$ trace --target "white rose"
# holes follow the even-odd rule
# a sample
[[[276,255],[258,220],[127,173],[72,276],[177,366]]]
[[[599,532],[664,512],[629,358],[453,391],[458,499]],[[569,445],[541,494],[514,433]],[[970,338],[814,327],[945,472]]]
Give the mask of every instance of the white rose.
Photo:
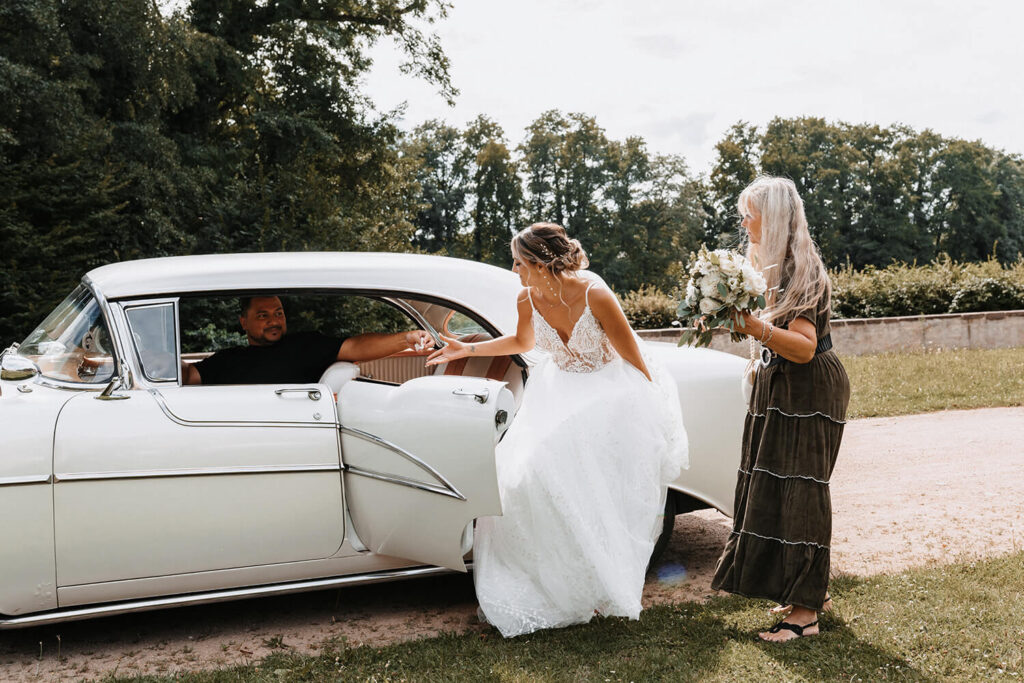
[[[710,297],[706,297],[700,300],[700,312],[706,315],[709,315],[715,312],[721,308],[722,303]]]
[[[727,276],[731,277],[740,274],[741,270],[740,264],[730,255],[721,259],[720,264],[721,271]]]
[[[753,296],[763,295],[766,290],[766,282],[764,277],[760,273],[754,272],[750,278],[744,278],[744,291]]]
[[[702,293],[707,294],[717,292],[717,286],[721,279],[717,273],[709,273],[700,278],[698,285]]]
[[[699,296],[696,288],[692,279],[687,286],[686,291],[685,299],[687,304],[693,305],[697,303]]]

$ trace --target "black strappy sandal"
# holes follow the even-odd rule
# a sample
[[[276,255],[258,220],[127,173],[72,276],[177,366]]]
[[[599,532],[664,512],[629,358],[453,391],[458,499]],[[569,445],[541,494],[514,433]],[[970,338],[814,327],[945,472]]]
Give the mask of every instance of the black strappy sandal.
[[[777,633],[783,630],[787,630],[795,633],[797,637],[809,637],[817,634],[812,634],[804,635],[804,630],[813,626],[818,625],[818,619],[812,622],[804,625],[803,626],[783,621],[779,622],[769,629],[768,633]],[[762,638],[765,642],[786,642],[784,641],[769,641]]]

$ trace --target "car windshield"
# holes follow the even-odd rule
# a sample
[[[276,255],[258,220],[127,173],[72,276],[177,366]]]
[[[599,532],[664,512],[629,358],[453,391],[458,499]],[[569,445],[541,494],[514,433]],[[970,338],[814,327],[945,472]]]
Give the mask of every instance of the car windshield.
[[[109,381],[114,373],[112,349],[108,328],[95,298],[86,287],[80,285],[28,336],[18,349],[18,354],[35,362],[44,376],[62,381],[81,383],[99,383]]]

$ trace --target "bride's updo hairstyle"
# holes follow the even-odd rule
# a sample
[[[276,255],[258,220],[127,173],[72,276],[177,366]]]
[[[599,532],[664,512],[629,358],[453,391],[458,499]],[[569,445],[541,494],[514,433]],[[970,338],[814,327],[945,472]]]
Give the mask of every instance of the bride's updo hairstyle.
[[[831,297],[831,285],[825,266],[810,235],[802,201],[793,182],[785,177],[760,176],[743,190],[738,199],[738,208],[741,216],[753,207],[761,216],[761,238],[759,246],[750,242],[747,247],[747,255],[755,266],[764,274],[769,292],[776,292],[768,298],[768,308],[759,316],[777,324],[787,324],[797,313],[814,308],[823,297]]]
[[[568,237],[564,228],[556,224],[543,222],[533,224],[517,233],[512,239],[511,246],[514,255],[521,260],[542,265],[552,273],[571,272],[583,269],[589,265],[589,261],[579,241]]]

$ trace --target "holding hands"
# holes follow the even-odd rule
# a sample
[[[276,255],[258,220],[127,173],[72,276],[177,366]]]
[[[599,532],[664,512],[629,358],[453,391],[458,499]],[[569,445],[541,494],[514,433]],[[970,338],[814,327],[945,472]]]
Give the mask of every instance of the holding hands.
[[[428,357],[426,364],[428,366],[443,364],[469,356],[471,352],[475,350],[476,345],[464,343],[455,338],[441,335],[442,340],[446,342],[445,346],[435,350]]]

